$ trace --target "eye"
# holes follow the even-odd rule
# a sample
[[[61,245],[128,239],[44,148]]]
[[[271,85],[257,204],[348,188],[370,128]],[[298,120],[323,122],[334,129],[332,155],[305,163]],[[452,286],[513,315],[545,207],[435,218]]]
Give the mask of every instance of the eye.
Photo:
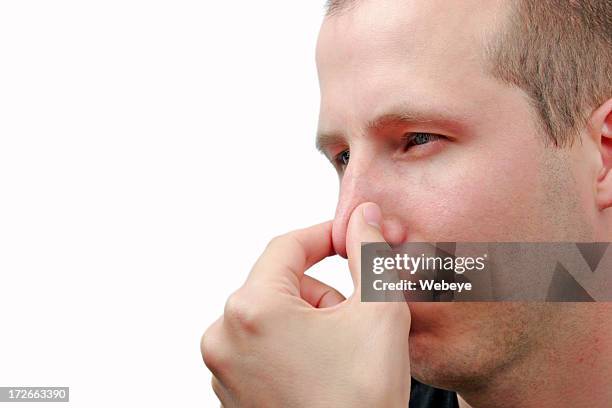
[[[350,151],[347,149],[338,154],[335,158],[335,163],[342,168],[344,168],[349,165],[348,164],[350,159]]]
[[[415,132],[413,133],[408,133],[405,137],[406,143],[404,149],[406,151],[415,146],[418,146],[433,142],[440,140],[442,136],[429,133],[421,132]]]

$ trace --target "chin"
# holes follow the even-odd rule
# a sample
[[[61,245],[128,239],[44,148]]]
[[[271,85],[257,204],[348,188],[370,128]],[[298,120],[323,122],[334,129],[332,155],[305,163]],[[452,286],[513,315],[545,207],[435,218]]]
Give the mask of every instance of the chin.
[[[412,315],[412,324],[409,341],[412,376],[426,384],[449,390],[464,390],[468,388],[476,388],[480,384],[485,384],[494,375],[526,349],[519,350],[517,346],[526,346],[520,339],[525,328],[512,323],[517,311],[515,306],[506,304],[476,303],[442,303],[414,302],[409,304]]]
[[[463,314],[458,309],[464,309],[464,305],[456,303],[410,302],[409,305],[412,315],[409,341],[412,376],[421,382],[439,388],[451,390],[456,390],[460,384],[464,382],[467,376],[463,369],[458,370],[456,365],[463,366],[461,355],[466,352],[458,349],[458,343],[462,343],[458,337],[460,324],[454,316]]]

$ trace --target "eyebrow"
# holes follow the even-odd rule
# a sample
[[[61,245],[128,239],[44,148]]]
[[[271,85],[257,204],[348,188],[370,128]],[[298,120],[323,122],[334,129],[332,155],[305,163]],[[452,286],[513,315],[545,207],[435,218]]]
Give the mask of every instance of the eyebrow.
[[[346,143],[345,137],[340,134],[330,133],[317,133],[316,138],[316,149],[321,153],[327,156],[326,150],[331,146]]]
[[[370,132],[379,130],[391,124],[422,124],[435,123],[446,129],[457,132],[464,130],[465,117],[456,114],[446,110],[416,110],[400,105],[396,107],[388,110],[374,119],[366,122],[365,128]],[[318,132],[316,136],[316,146],[317,150],[324,154],[329,146],[346,143],[346,137],[339,133],[334,133]]]

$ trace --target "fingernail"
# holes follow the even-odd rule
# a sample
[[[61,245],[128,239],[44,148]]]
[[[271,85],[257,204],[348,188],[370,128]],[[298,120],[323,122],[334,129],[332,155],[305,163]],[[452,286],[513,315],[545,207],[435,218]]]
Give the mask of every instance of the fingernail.
[[[363,207],[363,217],[365,222],[379,229],[380,227],[382,216],[379,206],[373,203],[369,203]]]

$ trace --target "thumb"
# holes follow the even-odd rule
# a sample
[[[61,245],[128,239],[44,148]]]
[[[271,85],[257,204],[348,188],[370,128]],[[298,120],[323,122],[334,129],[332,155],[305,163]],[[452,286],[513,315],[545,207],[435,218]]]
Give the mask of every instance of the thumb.
[[[361,204],[354,209],[349,220],[347,231],[347,239],[346,244],[349,267],[353,281],[356,290],[360,288],[361,280],[361,247],[362,243],[385,242],[381,231],[382,213],[379,206],[374,203],[369,202]]]

